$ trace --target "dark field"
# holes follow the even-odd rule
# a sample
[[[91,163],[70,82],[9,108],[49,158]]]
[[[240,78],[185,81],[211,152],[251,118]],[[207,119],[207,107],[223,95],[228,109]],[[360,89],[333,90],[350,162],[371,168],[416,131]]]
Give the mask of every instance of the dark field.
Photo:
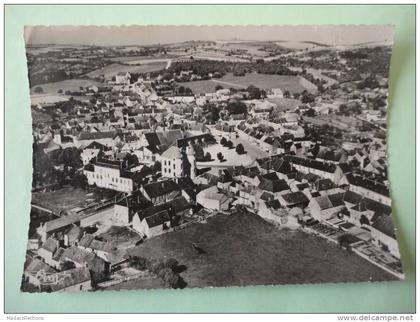
[[[132,255],[161,259],[173,257],[187,267],[181,274],[189,287],[262,285],[277,284],[372,281],[394,280],[394,277],[356,255],[343,250],[336,245],[325,240],[300,231],[279,230],[256,215],[238,213],[229,216],[219,215],[209,219],[207,224],[194,224],[179,231],[173,232],[153,238],[131,250]],[[197,244],[208,253],[200,255],[191,247],[193,242]]]

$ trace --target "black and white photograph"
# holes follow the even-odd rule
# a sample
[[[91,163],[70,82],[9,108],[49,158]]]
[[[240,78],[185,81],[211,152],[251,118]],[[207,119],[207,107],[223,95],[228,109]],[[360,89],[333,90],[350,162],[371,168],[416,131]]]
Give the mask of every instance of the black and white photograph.
[[[270,285],[397,281],[404,279],[391,203],[387,156],[387,133],[388,79],[393,41],[393,27],[389,25],[264,25],[254,26],[26,26],[24,30],[32,121],[32,179],[27,248],[21,286],[21,292],[49,292],[168,289]]]

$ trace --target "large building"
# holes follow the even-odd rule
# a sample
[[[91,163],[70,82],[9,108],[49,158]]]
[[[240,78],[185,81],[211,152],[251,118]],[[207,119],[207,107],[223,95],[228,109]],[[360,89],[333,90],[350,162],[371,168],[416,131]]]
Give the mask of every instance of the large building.
[[[84,167],[83,173],[86,175],[89,185],[95,185],[98,187],[110,189],[118,191],[131,193],[134,189],[133,181],[131,173],[123,170],[119,161],[106,160],[97,161],[95,164],[89,164]]]

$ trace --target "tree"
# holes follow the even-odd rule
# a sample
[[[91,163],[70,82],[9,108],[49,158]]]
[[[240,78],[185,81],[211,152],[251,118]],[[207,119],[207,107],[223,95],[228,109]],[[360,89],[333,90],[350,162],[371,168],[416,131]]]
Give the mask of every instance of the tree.
[[[41,93],[45,92],[44,91],[42,87],[40,86],[38,86],[34,88],[34,92],[38,94]]]
[[[183,94],[185,93],[185,87],[184,86],[180,86],[178,89],[178,93],[182,95]]]
[[[61,270],[63,271],[71,269],[76,268],[74,263],[70,261],[64,261],[62,265]]]
[[[226,146],[227,142],[226,138],[224,137],[223,136],[220,142],[221,145]]]
[[[148,262],[146,258],[137,256],[133,256],[129,258],[130,265],[137,269],[142,270],[146,270]]]
[[[304,93],[303,95],[302,93],[301,102],[305,104],[307,103],[311,103],[314,102],[315,98],[315,96],[313,94],[309,93]]]
[[[123,160],[123,167],[127,169],[131,168],[131,167],[139,165],[139,161],[137,156],[135,154],[127,153]]]
[[[208,152],[207,152],[204,157],[204,161],[209,162],[207,161],[211,161],[211,154]]]
[[[247,108],[245,104],[241,101],[237,100],[232,100],[234,101],[230,101],[227,105],[227,109],[229,110],[230,114],[247,114]]]
[[[62,94],[63,92],[62,88],[61,90],[60,88],[57,92],[57,93]]]
[[[365,215],[362,215],[360,218],[360,224],[363,225],[370,225],[370,221],[368,219]]]
[[[86,176],[82,173],[80,172],[76,172],[71,181],[71,185],[78,188],[86,189],[88,185],[88,180]]]
[[[76,169],[80,167],[81,166],[80,151],[75,147],[70,147],[63,149],[57,158],[57,163],[65,165],[63,166],[71,167]]]
[[[220,151],[218,154],[217,152],[217,157],[220,162],[223,162],[224,161],[224,157],[222,153]]]
[[[316,114],[314,109],[312,108],[309,109],[302,114],[305,116],[310,117],[314,117]]]
[[[223,86],[218,84],[218,85],[215,86],[215,90],[217,91],[223,89],[224,87]]]
[[[290,98],[290,94],[291,95],[289,91],[285,91],[283,94],[283,97],[286,98]]]
[[[152,170],[154,173],[162,171],[161,170],[161,162],[157,161],[156,161],[153,166],[152,169]]]
[[[347,233],[338,237],[338,242],[341,247],[345,248],[350,251],[351,250],[351,246],[352,235]]]
[[[236,147],[236,153],[238,153],[240,155],[245,154],[245,150],[242,144],[240,142]]]
[[[233,148],[233,142],[230,140],[226,142],[226,145],[229,149]]]
[[[172,258],[169,258],[169,259],[165,261],[165,265],[166,267],[172,269],[170,270],[174,270],[179,264],[179,263],[176,259]]]
[[[247,91],[249,94],[250,99],[258,99],[262,98],[263,94],[263,91],[256,87],[252,85],[250,85],[247,89]]]

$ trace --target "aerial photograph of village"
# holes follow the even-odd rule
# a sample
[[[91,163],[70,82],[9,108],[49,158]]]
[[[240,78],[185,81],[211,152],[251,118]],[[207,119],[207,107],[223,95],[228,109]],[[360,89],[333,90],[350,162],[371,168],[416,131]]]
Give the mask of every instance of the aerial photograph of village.
[[[21,286],[22,292],[47,292],[190,288],[352,282],[381,282],[404,279],[392,212],[387,167],[387,118],[388,79],[392,48],[392,29],[386,26],[329,26],[315,28],[310,26],[184,27],[39,27],[26,27],[25,34],[33,142],[31,212],[21,215],[30,217],[26,255]]]

